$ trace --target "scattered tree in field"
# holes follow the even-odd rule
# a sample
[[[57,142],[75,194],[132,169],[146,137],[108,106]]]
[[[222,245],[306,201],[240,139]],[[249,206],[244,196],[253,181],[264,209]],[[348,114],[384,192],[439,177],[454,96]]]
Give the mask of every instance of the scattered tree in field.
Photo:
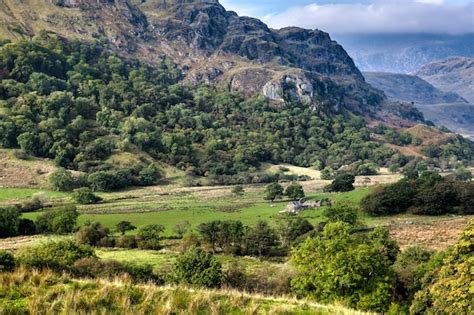
[[[37,228],[39,233],[44,233],[65,234],[73,232],[79,215],[75,206],[71,205],[67,205],[47,210],[42,215],[38,216],[35,222]]]
[[[191,223],[189,221],[185,220],[178,223],[173,227],[173,232],[177,233],[175,234],[182,238],[187,232],[191,227]]]
[[[305,194],[302,185],[301,185],[297,183],[291,183],[286,189],[284,194],[290,199],[293,200],[297,200],[305,197]]]
[[[339,203],[329,207],[324,211],[324,215],[328,220],[330,222],[344,222],[348,224],[353,225],[357,222],[358,214],[358,210],[354,207],[348,204],[343,203]]]
[[[359,166],[357,170],[357,174],[362,176],[377,175],[378,173],[379,167],[377,164],[373,163],[367,163]]]
[[[126,232],[131,231],[136,229],[136,228],[131,222],[127,221],[120,221],[116,226],[116,230],[122,234],[120,235],[125,235]]]
[[[160,242],[161,236],[165,229],[164,225],[154,224],[147,225],[139,228],[137,235],[139,239],[138,244],[139,248],[144,249],[152,249],[157,250],[161,248]]]
[[[248,229],[244,242],[245,242],[246,251],[248,254],[261,256],[268,255],[270,251],[274,246],[278,245],[278,237],[274,229],[270,227],[266,221],[259,220],[254,227]]]
[[[177,283],[199,287],[216,288],[220,287],[223,283],[224,279],[224,275],[221,264],[210,254],[201,249],[196,247],[192,247],[184,254],[178,257],[172,269],[172,279]]]
[[[273,183],[269,185],[268,185],[265,190],[265,200],[269,200],[274,203],[275,199],[279,199],[282,198],[284,190],[282,186],[278,183]]]
[[[237,185],[233,187],[231,191],[232,193],[233,194],[237,196],[243,196],[245,192],[243,186],[241,185]]]
[[[325,187],[325,191],[330,192],[346,192],[354,190],[354,186],[353,185],[355,181],[355,177],[354,175],[345,173],[346,174],[343,174],[337,175],[333,182],[329,185]]]
[[[18,235],[18,229],[20,221],[20,214],[16,208],[12,207],[0,207],[0,238],[3,238]]]
[[[102,198],[101,198],[93,193],[89,188],[78,188],[73,191],[72,197],[75,202],[79,204],[94,204],[98,203],[102,201]]]
[[[326,303],[340,302],[351,308],[381,312],[387,310],[391,302],[392,289],[395,282],[395,278],[390,266],[393,263],[390,258],[384,255],[386,241],[378,237],[389,237],[384,233],[380,234],[356,235],[351,234],[351,225],[341,222],[337,222],[326,225],[321,236],[314,238],[309,238],[293,253],[292,260],[299,274],[292,280],[292,287],[299,296],[305,296]]]
[[[71,172],[62,168],[60,168],[51,174],[48,179],[52,189],[58,191],[71,191],[75,186],[75,180]]]
[[[107,228],[104,228],[99,222],[93,223],[88,222],[80,228],[76,234],[76,240],[78,244],[88,245],[93,246],[102,246],[107,247],[113,245],[113,239],[109,237],[110,233]]]

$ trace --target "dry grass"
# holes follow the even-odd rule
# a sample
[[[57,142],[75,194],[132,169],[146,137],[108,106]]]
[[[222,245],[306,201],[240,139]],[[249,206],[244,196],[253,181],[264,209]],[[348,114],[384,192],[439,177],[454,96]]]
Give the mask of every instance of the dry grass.
[[[298,300],[288,297],[272,297],[260,295],[254,295],[232,290],[204,290],[181,287],[159,287],[152,284],[135,285],[125,276],[110,280],[101,279],[93,280],[79,280],[71,279],[65,275],[60,276],[49,271],[32,271],[21,268],[12,273],[0,273],[0,306],[7,314],[27,312],[31,314],[161,314],[342,314],[363,314],[337,306],[327,306],[303,300]]]

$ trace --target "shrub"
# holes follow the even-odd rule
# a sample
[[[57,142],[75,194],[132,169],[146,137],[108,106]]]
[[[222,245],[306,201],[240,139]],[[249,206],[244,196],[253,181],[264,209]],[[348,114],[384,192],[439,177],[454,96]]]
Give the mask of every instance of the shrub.
[[[354,188],[353,184],[355,181],[355,176],[351,174],[339,174],[341,175],[337,175],[333,182],[330,185],[326,186],[324,190],[327,192],[346,192],[354,190]]]
[[[102,201],[102,198],[101,198],[93,193],[89,188],[80,188],[76,189],[73,191],[72,198],[76,203],[81,204],[96,204]]]
[[[62,168],[60,168],[52,173],[48,178],[50,185],[53,190],[60,191],[71,191],[75,186],[75,180],[71,172],[66,170]]]
[[[273,184],[268,185],[265,190],[265,200],[269,200],[273,203],[275,199],[279,199],[282,198],[283,194],[283,188],[280,184],[276,183],[271,183]]]
[[[197,233],[193,232],[188,232],[188,233],[184,235],[182,240],[181,240],[179,248],[182,253],[186,252],[187,251],[192,247],[200,247],[202,244],[200,236]]]
[[[138,244],[137,237],[132,235],[121,235],[116,241],[115,246],[120,248],[124,248],[133,249],[138,248]]]
[[[95,256],[94,250],[90,247],[85,245],[79,245],[69,239],[64,241],[50,242],[22,250],[18,258],[20,263],[21,264],[30,267],[42,269],[47,268],[57,271],[69,270],[77,260],[84,258],[89,258]]]
[[[353,225],[357,222],[358,214],[357,215],[358,210],[352,206],[348,204],[337,204],[327,208],[324,212],[324,216],[328,219],[329,222],[344,222]]]
[[[237,185],[233,187],[231,191],[233,195],[240,196],[244,195],[245,192],[243,186],[241,185]]]
[[[2,250],[0,250],[0,272],[5,272],[12,271],[15,267],[15,260],[14,256],[10,253]]]
[[[182,238],[190,228],[191,226],[190,222],[186,220],[187,221],[182,221],[176,224],[173,228],[173,232],[177,234],[178,236]]]
[[[362,176],[377,175],[378,173],[378,169],[379,169],[378,165],[377,165],[373,163],[367,163],[359,166],[357,170],[357,174]]]
[[[125,235],[126,232],[129,231],[135,230],[136,228],[135,226],[130,223],[132,222],[126,221],[120,221],[116,226],[117,231],[121,233],[123,235]]]
[[[391,260],[385,255],[388,233],[378,233],[366,235],[357,235],[351,234],[351,225],[341,222],[326,224],[321,236],[314,238],[309,238],[293,253],[292,260],[299,274],[292,281],[293,290],[300,296],[306,296],[325,303],[331,303],[338,301],[352,308],[381,312],[386,311],[391,303],[391,296],[395,278],[391,269]]]
[[[472,180],[472,176],[473,177],[471,172],[468,168],[464,167],[457,167],[454,173],[456,180],[461,181],[468,181]]]
[[[157,184],[161,176],[159,167],[155,164],[151,164],[141,170],[138,175],[138,181],[140,185],[147,186]]]
[[[81,227],[76,234],[76,240],[78,244],[81,244],[93,246],[98,246],[110,244],[109,235],[109,229],[105,228],[99,223],[92,223],[88,222]]]
[[[71,205],[64,206],[53,208],[46,211],[36,219],[35,223],[39,233],[46,233],[65,234],[73,232],[79,215],[75,206]]]
[[[178,258],[173,266],[171,276],[174,282],[194,286],[212,288],[220,287],[223,283],[224,277],[221,264],[210,254],[199,248],[192,247],[184,254],[178,257]]]
[[[285,194],[289,199],[294,200],[300,199],[305,197],[305,194],[302,185],[301,185],[297,183],[292,183],[286,188],[285,193]]]
[[[328,167],[325,167],[321,172],[320,178],[323,180],[333,180],[335,178],[335,174],[333,169]]]
[[[0,238],[3,238],[18,235],[18,229],[20,221],[20,214],[16,208],[12,207],[0,207]]]
[[[161,235],[165,229],[163,225],[152,224],[144,226],[139,229],[137,234],[138,238],[138,247],[141,249],[149,249],[156,250],[161,249],[160,241]]]
[[[34,222],[34,221],[24,218],[20,218],[18,228],[18,234],[21,235],[32,235],[36,234],[36,226]]]
[[[46,195],[43,193],[37,193],[32,196],[31,200],[26,201],[22,203],[20,207],[22,212],[30,212],[38,210],[44,207],[45,204],[47,199]]]

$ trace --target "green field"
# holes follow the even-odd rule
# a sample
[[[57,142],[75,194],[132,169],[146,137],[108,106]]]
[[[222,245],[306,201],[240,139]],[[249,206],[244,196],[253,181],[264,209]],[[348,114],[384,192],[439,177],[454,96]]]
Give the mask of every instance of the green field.
[[[44,193],[47,197],[54,198],[58,198],[67,196],[67,194],[60,192],[51,191],[26,188],[0,188],[0,201],[10,201],[19,200],[32,197],[35,194],[40,193]]]
[[[263,186],[247,192],[243,197],[236,197],[225,191],[210,197],[200,198],[207,192],[184,192],[166,195],[149,195],[150,191],[138,190],[125,193],[105,194],[101,195],[106,199],[105,203],[99,205],[79,206],[80,215],[78,225],[88,221],[101,223],[112,230],[119,221],[129,221],[137,227],[149,224],[161,224],[165,226],[165,236],[173,235],[172,229],[178,222],[189,221],[193,227],[205,222],[216,220],[240,220],[246,225],[253,225],[259,220],[274,221],[286,206],[289,201],[280,201],[273,204],[263,200]],[[372,188],[359,188],[349,193],[308,193],[308,199],[316,199],[329,198],[337,202],[348,202],[357,204]],[[323,208],[304,211],[301,216],[316,224],[323,220]],[[24,213],[25,218],[35,219],[41,212]],[[210,191],[209,195],[215,193],[219,188],[214,191]],[[230,191],[229,187],[224,189]]]

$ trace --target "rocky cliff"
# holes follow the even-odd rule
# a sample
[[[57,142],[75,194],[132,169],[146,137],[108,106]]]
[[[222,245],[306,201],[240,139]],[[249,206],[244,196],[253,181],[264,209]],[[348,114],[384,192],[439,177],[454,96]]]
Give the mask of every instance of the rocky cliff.
[[[248,94],[261,93],[281,106],[287,101],[298,101],[314,107],[324,104],[335,109],[346,108],[356,113],[377,116],[378,109],[386,102],[384,94],[369,85],[342,46],[332,40],[328,34],[318,30],[309,30],[292,27],[274,31],[257,19],[239,16],[234,12],[228,11],[215,0],[14,0],[0,0],[0,36],[15,40],[31,37],[40,30],[54,32],[68,38],[79,38],[83,40],[97,39],[107,43],[122,54],[154,63],[164,55],[171,57],[185,72],[187,82],[191,84],[206,83],[220,86]]]

